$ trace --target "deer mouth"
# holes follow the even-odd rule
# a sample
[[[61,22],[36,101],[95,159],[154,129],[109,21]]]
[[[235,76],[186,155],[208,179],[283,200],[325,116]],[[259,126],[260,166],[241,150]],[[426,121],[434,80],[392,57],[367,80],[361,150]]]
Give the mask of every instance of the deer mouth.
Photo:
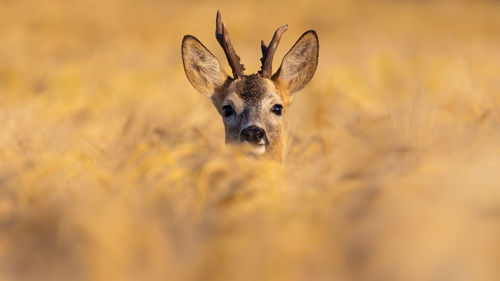
[[[261,155],[265,153],[266,151],[266,145],[264,144],[258,144],[256,145],[252,145],[252,152],[257,155]]]
[[[267,142],[263,139],[258,143],[250,143],[246,141],[244,143],[250,146],[250,152],[255,155],[262,155],[266,152],[267,146]]]

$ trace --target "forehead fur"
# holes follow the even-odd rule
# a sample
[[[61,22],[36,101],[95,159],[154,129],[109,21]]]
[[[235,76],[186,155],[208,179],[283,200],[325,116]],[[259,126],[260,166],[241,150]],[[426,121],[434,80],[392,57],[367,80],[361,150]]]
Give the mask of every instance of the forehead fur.
[[[276,88],[274,84],[271,80],[262,78],[255,74],[253,74],[240,79],[235,81],[229,86],[228,91],[237,94],[245,103],[250,104],[255,104],[259,103],[262,99],[266,97],[266,94],[271,93],[276,93]]]

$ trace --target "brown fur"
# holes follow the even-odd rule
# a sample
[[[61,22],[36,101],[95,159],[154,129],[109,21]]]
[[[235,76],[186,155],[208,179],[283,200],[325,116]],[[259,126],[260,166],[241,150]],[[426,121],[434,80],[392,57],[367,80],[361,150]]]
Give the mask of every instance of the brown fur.
[[[234,116],[223,117],[226,133],[226,143],[240,143],[240,131],[248,125],[256,125],[265,130],[269,143],[266,147],[264,157],[281,161],[283,157],[282,122],[283,117],[271,112],[271,108],[276,104],[282,105],[284,115],[286,113],[291,101],[293,94],[303,88],[312,78],[317,67],[319,46],[318,37],[314,31],[306,31],[285,56],[279,69],[270,79],[261,77],[255,74],[243,76],[237,79],[228,76],[221,67],[216,57],[193,36],[185,36],[182,45],[182,57],[187,78],[195,88],[201,93],[209,96],[219,113],[223,114],[223,106],[231,106],[235,111]]]

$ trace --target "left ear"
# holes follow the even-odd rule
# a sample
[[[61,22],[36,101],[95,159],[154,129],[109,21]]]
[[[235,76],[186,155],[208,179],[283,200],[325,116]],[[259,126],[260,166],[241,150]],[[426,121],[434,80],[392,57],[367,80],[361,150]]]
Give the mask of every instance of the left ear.
[[[278,71],[272,76],[272,80],[279,85],[286,88],[290,94],[290,95],[302,89],[313,77],[317,67],[319,51],[319,41],[316,33],[313,29],[304,33],[298,40],[285,56]]]

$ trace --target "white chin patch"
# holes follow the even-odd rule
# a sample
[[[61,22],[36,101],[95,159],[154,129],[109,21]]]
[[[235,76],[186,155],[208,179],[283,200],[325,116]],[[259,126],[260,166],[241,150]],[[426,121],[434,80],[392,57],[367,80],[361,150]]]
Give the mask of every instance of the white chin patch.
[[[250,152],[256,155],[261,155],[265,153],[266,151],[266,145],[264,141],[261,142],[263,143],[255,144],[251,144],[245,141],[245,144],[250,146]]]
[[[252,145],[252,149],[253,153],[255,153],[257,155],[261,155],[265,153],[266,149],[266,145],[264,144],[260,144],[258,145]]]

